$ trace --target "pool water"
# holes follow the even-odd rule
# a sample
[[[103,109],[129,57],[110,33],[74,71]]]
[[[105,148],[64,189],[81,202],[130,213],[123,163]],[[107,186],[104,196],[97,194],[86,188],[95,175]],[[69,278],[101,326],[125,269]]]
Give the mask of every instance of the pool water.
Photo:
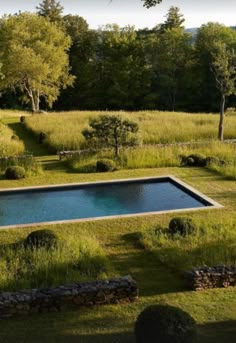
[[[134,181],[81,185],[62,187],[8,191],[4,191],[0,193],[0,226],[19,225],[34,223],[104,217],[122,215],[146,213],[170,210],[207,207],[212,205],[205,200],[177,184],[168,178],[154,180]]]

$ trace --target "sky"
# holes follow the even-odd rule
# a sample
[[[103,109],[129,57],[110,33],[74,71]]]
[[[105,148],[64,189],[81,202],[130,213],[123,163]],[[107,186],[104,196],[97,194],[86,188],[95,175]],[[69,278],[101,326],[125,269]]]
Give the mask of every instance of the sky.
[[[165,16],[171,6],[175,6],[179,7],[185,18],[185,26],[188,28],[198,27],[201,25],[210,21],[219,22],[228,26],[236,26],[236,0],[163,0],[163,3],[153,8],[148,9],[144,8],[141,0],[61,0],[60,2],[64,9],[64,14],[77,14],[86,19],[92,29],[94,29],[107,24],[116,23],[122,26],[133,25],[137,28],[151,28],[165,20]],[[19,11],[34,11],[36,6],[43,0],[0,0],[0,15],[7,13],[15,13]]]

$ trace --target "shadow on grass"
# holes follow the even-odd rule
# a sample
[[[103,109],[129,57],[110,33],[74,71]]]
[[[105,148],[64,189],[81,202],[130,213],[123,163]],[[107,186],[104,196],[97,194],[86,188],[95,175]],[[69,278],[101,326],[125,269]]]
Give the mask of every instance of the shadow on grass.
[[[148,251],[140,247],[140,244],[138,239],[139,235],[136,231],[135,233],[124,235],[122,241],[117,243],[117,249],[120,250],[118,246],[119,244],[126,245],[126,253],[114,254],[111,257],[113,266],[117,270],[119,274],[124,275],[130,274],[137,282],[141,296],[149,296],[161,294],[181,292],[186,289],[184,278],[178,273],[172,271],[158,260],[154,253]]]
[[[236,341],[236,320],[232,320],[234,321],[226,321],[209,323],[203,324],[198,326],[198,338],[197,342],[200,343],[235,343]]]
[[[14,123],[9,123],[8,125],[16,134],[19,138],[20,139],[24,142],[26,150],[31,153],[33,153],[34,156],[42,156],[47,155],[50,153],[45,146],[42,145],[38,143],[36,139],[33,135],[33,134],[28,131],[24,126],[22,123],[18,122]]]
[[[236,343],[236,321],[222,321],[224,322],[207,323],[203,325],[198,325],[198,330],[197,343]],[[57,342],[69,342],[92,343],[116,343],[135,343],[135,338],[133,332],[127,332],[125,333],[103,334],[90,335],[62,336],[58,338]]]

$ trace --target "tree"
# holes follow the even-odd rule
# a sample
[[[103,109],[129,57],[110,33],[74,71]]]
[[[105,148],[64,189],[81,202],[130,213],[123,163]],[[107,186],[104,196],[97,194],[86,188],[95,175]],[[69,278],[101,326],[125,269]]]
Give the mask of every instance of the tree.
[[[91,104],[95,108],[96,104],[91,101],[91,98],[94,94],[94,84],[96,79],[95,66],[97,55],[98,32],[94,30],[90,30],[88,24],[85,19],[77,15],[67,15],[63,17],[63,25],[72,42],[69,52],[69,57],[71,69],[71,73],[77,77],[74,83],[73,88],[69,88],[63,91],[62,92],[55,106],[60,109],[87,109],[91,108]]]
[[[148,8],[155,6],[163,1],[161,0],[141,0],[144,2],[144,6]]]
[[[85,138],[89,143],[102,148],[103,147],[108,148],[110,147],[114,149],[115,158],[119,156],[119,151],[120,147],[125,146],[131,146],[135,144],[135,140],[133,139],[132,134],[138,133],[138,126],[135,122],[128,120],[124,120],[119,116],[111,115],[103,115],[98,118],[91,119],[89,123],[91,128],[83,130],[82,133]]]
[[[183,27],[182,25],[185,21],[183,14],[180,13],[180,9],[178,7],[172,6],[171,6],[166,16],[166,21],[162,24],[160,25],[159,32],[162,33],[170,29],[173,29],[180,28],[184,29],[184,25]]]
[[[7,16],[2,21],[0,29],[0,59],[2,62],[2,70],[4,77],[0,82],[1,89],[10,89],[20,91],[25,102],[31,102],[32,112],[39,112],[40,99],[43,99],[51,107],[53,103],[57,98],[60,92],[60,88],[65,88],[72,85],[74,77],[69,74],[69,64],[67,52],[71,43],[69,37],[64,34],[59,28],[45,18],[34,14],[25,13],[15,16]]]
[[[159,98],[158,104],[165,109],[175,110],[178,103],[178,96],[186,87],[186,78],[189,71],[189,67],[192,56],[192,47],[190,43],[191,36],[181,28],[176,28],[172,29],[168,29],[158,37],[156,48],[156,55],[154,63],[156,78],[155,82],[158,88]]]
[[[40,5],[35,8],[39,11],[37,13],[41,16],[48,18],[51,22],[57,22],[61,21],[62,15],[64,9],[61,5],[60,2],[56,2],[55,0],[43,0],[43,2],[39,4]]]
[[[224,119],[225,103],[226,97],[231,95],[236,94],[236,57],[234,49],[228,49],[224,42],[214,42],[215,48],[212,54],[212,62],[211,69],[215,77],[216,85],[219,90],[221,95],[220,106],[220,116],[218,132],[218,139],[223,141],[224,135]]]
[[[141,106],[145,106],[143,99],[149,89],[150,81],[150,67],[146,60],[144,48],[144,41],[138,37],[134,27],[127,27],[121,28],[117,25],[108,25],[98,32],[99,38],[97,56],[95,62],[95,74],[97,78],[95,86],[94,94],[96,94],[98,107],[104,109],[123,109],[134,110]]]
[[[236,31],[223,25],[216,23],[209,23],[202,26],[198,31],[195,46],[195,53],[196,67],[194,79],[196,83],[196,93],[198,101],[203,107],[198,110],[213,111],[217,111],[219,107],[216,98],[220,96],[221,100],[220,111],[220,120],[218,134],[219,139],[223,139],[223,126],[221,131],[220,127],[224,121],[224,111],[225,103],[230,101],[227,98],[235,93],[233,89],[234,78],[234,61],[233,52],[236,48]]]

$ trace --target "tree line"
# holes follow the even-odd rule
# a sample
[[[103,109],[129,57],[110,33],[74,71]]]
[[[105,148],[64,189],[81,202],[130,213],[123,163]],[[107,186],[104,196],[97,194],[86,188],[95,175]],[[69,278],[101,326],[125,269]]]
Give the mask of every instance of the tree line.
[[[171,7],[166,16],[166,20],[152,29],[136,30],[133,26],[121,27],[114,24],[105,26],[97,30],[91,30],[86,20],[78,15],[63,15],[63,7],[54,0],[45,0],[39,5],[35,14],[25,13],[1,17],[0,23],[0,47],[1,77],[0,84],[2,91],[0,107],[18,107],[24,103],[34,111],[50,108],[64,110],[78,109],[85,110],[135,110],[148,109],[193,111],[219,111],[224,112],[225,102],[230,106],[235,106],[235,65],[236,31],[217,23],[209,23],[201,26],[195,36],[185,31],[184,18],[178,7]]]

